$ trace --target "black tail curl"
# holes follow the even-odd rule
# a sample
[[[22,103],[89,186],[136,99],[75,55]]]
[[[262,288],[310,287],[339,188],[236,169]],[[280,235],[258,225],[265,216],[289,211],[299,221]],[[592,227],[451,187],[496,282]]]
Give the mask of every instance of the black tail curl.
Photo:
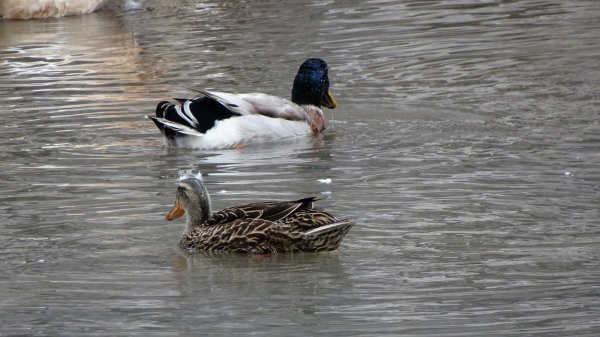
[[[223,120],[237,115],[218,102],[208,97],[204,96],[188,100],[184,99],[175,99],[177,103],[162,101],[157,104],[156,111],[156,117],[161,118],[192,128],[201,133],[205,133],[215,125],[216,121]]]

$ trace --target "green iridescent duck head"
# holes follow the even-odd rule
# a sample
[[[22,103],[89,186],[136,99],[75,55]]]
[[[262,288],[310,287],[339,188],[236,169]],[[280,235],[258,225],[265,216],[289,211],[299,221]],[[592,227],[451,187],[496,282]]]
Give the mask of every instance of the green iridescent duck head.
[[[332,109],[338,105],[329,88],[328,68],[326,62],[318,58],[309,58],[301,65],[295,78],[292,91],[292,101],[299,105],[313,105],[319,107],[323,106]]]

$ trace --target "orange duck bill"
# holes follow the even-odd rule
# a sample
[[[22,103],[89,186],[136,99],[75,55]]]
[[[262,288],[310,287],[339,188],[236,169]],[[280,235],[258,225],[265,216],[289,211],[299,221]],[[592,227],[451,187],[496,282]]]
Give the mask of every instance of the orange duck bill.
[[[185,213],[185,210],[181,207],[177,201],[176,201],[174,205],[168,213],[165,218],[169,221],[182,217]]]

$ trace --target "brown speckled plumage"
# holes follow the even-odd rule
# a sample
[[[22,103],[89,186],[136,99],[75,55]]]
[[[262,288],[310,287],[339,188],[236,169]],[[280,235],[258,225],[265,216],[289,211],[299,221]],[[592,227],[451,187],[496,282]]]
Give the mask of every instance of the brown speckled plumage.
[[[214,213],[210,213],[210,198],[201,180],[197,178],[185,178],[180,181],[175,205],[167,217],[168,221],[183,214],[182,209],[188,214],[188,227],[179,242],[179,247],[192,251],[219,251],[241,253],[253,253],[257,254],[331,251],[337,249],[342,239],[354,224],[352,220],[339,220],[328,212],[313,209],[314,197],[285,202],[263,202],[227,208]]]

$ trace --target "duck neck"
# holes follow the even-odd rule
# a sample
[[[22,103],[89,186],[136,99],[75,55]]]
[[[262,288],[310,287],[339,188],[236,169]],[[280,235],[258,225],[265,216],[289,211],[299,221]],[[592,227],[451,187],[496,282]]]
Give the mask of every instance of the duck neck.
[[[202,227],[209,218],[212,213],[211,207],[211,203],[210,198],[207,193],[199,197],[195,206],[186,210],[187,218],[187,230],[188,232],[197,227]]]

